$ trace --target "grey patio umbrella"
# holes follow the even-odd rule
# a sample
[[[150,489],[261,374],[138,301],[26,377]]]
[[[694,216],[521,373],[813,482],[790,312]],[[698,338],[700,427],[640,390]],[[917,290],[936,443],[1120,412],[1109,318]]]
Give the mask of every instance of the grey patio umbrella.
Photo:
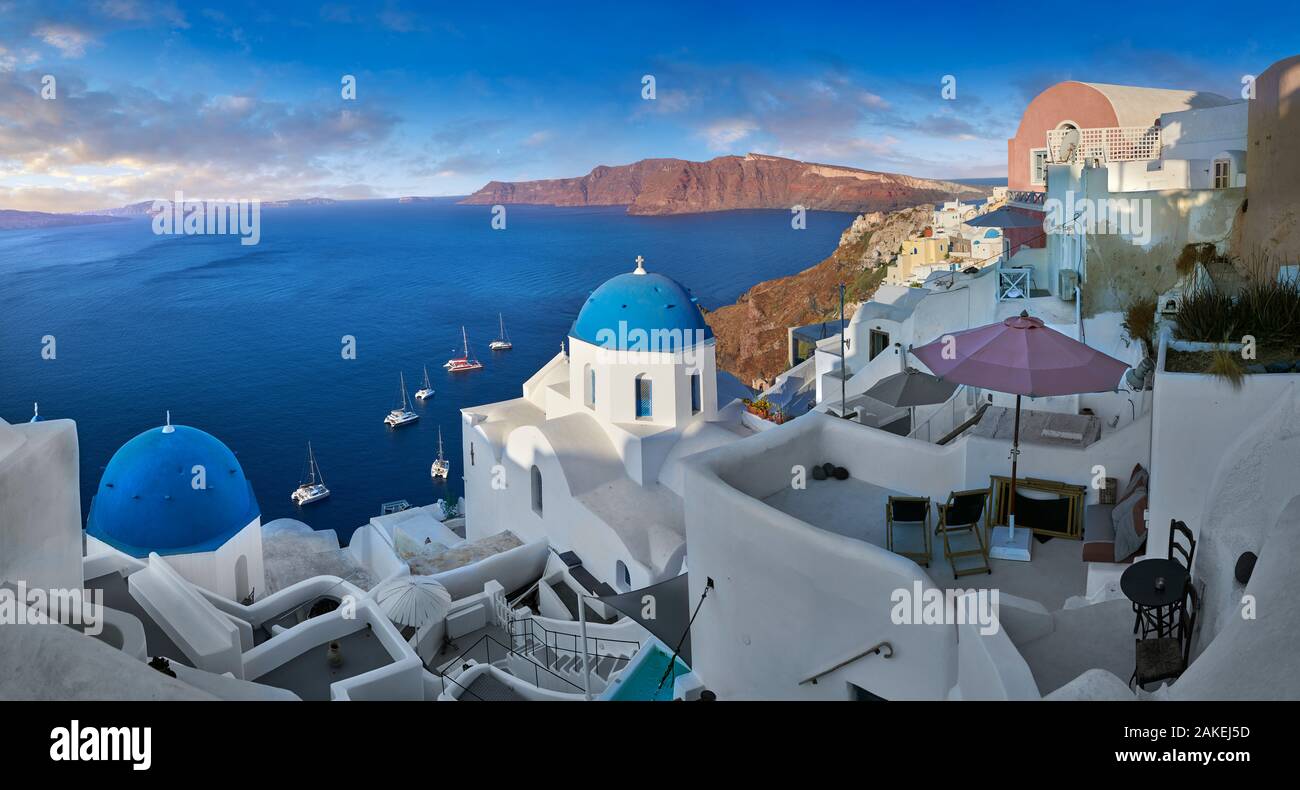
[[[958,386],[955,382],[941,380],[932,375],[910,367],[906,370],[883,378],[866,392],[866,396],[898,408],[945,403]]]

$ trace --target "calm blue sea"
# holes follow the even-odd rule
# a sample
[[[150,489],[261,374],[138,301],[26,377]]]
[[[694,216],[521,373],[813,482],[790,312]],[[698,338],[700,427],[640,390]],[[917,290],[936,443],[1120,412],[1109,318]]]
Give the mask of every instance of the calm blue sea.
[[[678,278],[709,308],[727,304],[758,281],[797,272],[829,255],[852,216],[812,211],[804,231],[792,231],[788,211],[746,211],[674,217],[629,217],[622,208],[508,207],[506,230],[492,230],[487,206],[458,206],[450,199],[419,203],[368,201],[262,211],[261,244],[243,247],[236,236],[154,236],[147,219],[98,226],[0,233],[0,416],[11,422],[28,420],[35,400],[46,418],[74,418],[79,432],[83,519],[111,453],[140,431],[160,425],[168,408],[174,421],[214,433],[236,452],[267,520],[290,515],[346,539],[387,501],[404,498],[418,505],[461,492],[459,408],[519,396],[522,383],[557,351],[586,296],[609,276],[633,269],[636,255],[645,255],[647,268]],[[427,362],[437,395],[420,406],[421,422],[394,432],[381,422],[395,402],[399,370],[413,394]],[[300,478],[309,439],[333,496],[299,511],[288,499]],[[462,323],[485,370],[452,376],[441,365],[459,344]],[[440,425],[453,470],[450,482],[434,482],[429,474]],[[492,354],[486,346],[496,333],[498,311],[503,313],[515,350]],[[357,337],[357,360],[344,360],[340,353],[342,335]],[[57,359],[41,359],[42,336],[56,337]]]

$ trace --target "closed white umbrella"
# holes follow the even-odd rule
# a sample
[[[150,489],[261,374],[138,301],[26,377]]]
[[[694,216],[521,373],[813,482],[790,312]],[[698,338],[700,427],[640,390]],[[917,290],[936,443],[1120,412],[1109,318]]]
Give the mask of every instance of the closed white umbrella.
[[[390,620],[397,625],[420,628],[429,622],[445,618],[452,602],[451,595],[440,582],[428,576],[403,576],[385,583],[372,592],[371,596]]]

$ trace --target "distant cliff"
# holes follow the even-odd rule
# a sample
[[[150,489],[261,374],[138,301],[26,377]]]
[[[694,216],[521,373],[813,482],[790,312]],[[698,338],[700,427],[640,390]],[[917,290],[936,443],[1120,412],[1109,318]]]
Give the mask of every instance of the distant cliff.
[[[882,281],[887,266],[905,239],[932,223],[931,206],[924,205],[888,213],[874,212],[858,216],[842,234],[836,250],[825,260],[794,275],[759,283],[740,296],[736,303],[707,313],[705,317],[716,335],[718,365],[747,384],[768,384],[787,367],[787,328],[838,319],[838,284],[846,283],[846,321],[859,303],[868,300]]]
[[[682,214],[742,209],[788,209],[799,204],[809,209],[854,212],[889,211],[926,202],[940,202],[960,197],[967,200],[991,194],[989,187],[811,163],[751,153],[745,156],[724,156],[701,163],[678,159],[648,159],[621,166],[599,166],[583,177],[523,182],[492,181],[460,202],[468,205],[529,204],[565,206],[627,206],[629,214],[646,215]]]
[[[120,217],[93,215],[61,214],[0,209],[0,230],[15,230],[99,224],[120,221]]]

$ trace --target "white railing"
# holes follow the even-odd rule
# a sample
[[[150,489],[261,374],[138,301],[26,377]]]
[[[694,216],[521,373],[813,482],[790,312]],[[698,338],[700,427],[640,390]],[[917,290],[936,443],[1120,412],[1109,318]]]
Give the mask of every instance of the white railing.
[[[1161,131],[1159,126],[1144,127],[1118,127],[1051,130],[1047,133],[1048,153],[1049,161],[1056,163],[1068,163],[1099,159],[1105,162],[1153,160],[1159,158],[1161,146]]]

